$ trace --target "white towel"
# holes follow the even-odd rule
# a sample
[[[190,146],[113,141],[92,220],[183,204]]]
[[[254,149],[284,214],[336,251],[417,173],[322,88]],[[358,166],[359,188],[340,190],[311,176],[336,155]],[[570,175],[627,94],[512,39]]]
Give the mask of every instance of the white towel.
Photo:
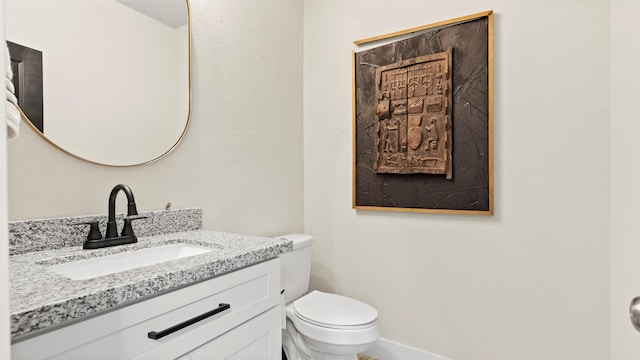
[[[18,107],[18,102],[15,93],[15,89],[12,80],[13,75],[11,65],[11,61],[8,47],[5,44],[6,52],[6,78],[5,83],[6,91],[6,100],[7,138],[12,139],[18,136],[21,117],[21,113]]]

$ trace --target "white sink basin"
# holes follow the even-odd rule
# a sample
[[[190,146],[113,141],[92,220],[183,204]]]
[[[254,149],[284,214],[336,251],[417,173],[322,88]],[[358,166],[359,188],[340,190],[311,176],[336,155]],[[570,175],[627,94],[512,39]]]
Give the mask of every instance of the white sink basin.
[[[213,249],[201,246],[182,243],[176,243],[115,254],[75,261],[48,266],[49,270],[75,280],[83,280],[134,269],[191,256],[199,255],[212,251]]]

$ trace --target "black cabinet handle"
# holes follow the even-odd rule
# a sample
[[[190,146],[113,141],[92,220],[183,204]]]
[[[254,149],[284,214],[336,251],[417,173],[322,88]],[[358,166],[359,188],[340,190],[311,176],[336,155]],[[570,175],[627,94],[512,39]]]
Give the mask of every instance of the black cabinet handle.
[[[230,304],[220,303],[218,308],[202,314],[193,318],[158,332],[152,331],[148,333],[148,338],[156,340],[187,327],[207,318],[226,310],[230,308]]]

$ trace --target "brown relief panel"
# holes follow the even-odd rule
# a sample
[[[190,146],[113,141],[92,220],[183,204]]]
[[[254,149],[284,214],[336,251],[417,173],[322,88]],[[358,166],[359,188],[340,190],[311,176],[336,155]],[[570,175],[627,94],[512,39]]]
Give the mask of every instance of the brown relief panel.
[[[452,47],[446,51],[410,59],[380,67],[376,71],[376,99],[374,154],[374,172],[379,173],[406,174],[422,173],[427,174],[445,174],[447,179],[452,179],[452,145],[451,112],[452,100],[451,81]]]

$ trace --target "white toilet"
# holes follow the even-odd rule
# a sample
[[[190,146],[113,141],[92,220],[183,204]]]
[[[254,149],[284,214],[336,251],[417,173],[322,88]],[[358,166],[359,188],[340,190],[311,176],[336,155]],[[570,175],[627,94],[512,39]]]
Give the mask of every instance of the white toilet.
[[[312,235],[290,234],[282,237],[293,241],[293,251],[280,256],[282,265],[281,281],[284,292],[286,323],[283,333],[283,350],[288,360],[357,360],[357,354],[371,348],[379,338],[380,332],[377,320],[378,312],[367,304],[348,297],[316,291],[307,294],[310,276]]]

